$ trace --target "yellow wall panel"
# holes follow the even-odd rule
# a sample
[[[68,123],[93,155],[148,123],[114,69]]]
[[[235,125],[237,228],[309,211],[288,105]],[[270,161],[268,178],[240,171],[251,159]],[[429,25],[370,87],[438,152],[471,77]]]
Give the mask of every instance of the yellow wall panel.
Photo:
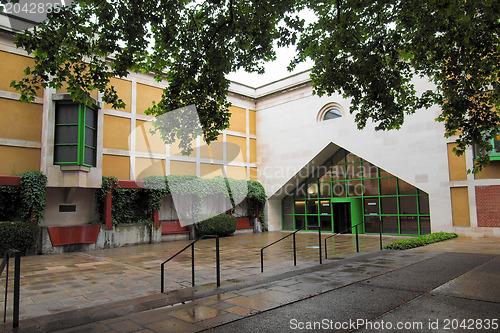
[[[121,79],[114,78],[110,78],[110,85],[114,87],[117,92],[119,98],[123,100],[126,104],[125,109],[117,109],[120,111],[131,112],[131,101],[132,87],[132,83],[129,81]],[[112,109],[112,105],[105,103],[104,108],[108,109]]]
[[[170,161],[170,175],[189,175],[196,176],[196,163],[191,162],[175,161]]]
[[[153,128],[153,125],[149,122],[137,120],[136,123],[136,151],[165,154],[165,144],[161,137],[159,131],[153,134],[149,131]]]
[[[127,156],[123,156],[111,155],[103,154],[102,171],[102,176],[106,177],[110,177],[112,176],[124,180],[130,180],[130,158]]]
[[[0,126],[0,138],[23,140],[39,142],[41,141],[42,109],[42,105],[27,103],[23,103],[19,101],[4,99],[0,99],[0,110],[4,111],[2,114],[2,126]]]
[[[229,130],[235,131],[238,132],[246,133],[246,109],[238,107],[231,106],[230,108],[229,106],[229,112],[231,113]]]
[[[183,156],[196,157],[196,142],[194,139],[191,143],[191,147],[193,148],[192,152],[188,155],[184,155],[181,153],[181,149],[179,148],[178,144],[174,142],[174,143],[170,145],[170,155],[173,156]]]
[[[254,180],[256,181],[258,180],[257,173],[257,168],[250,168],[250,180]]]
[[[200,146],[200,157],[202,158],[218,160],[222,160],[223,158],[223,149],[224,145],[223,140],[223,136],[221,135],[220,134],[216,141],[212,141],[209,145],[204,145]]]
[[[226,157],[227,161],[245,162],[247,161],[246,154],[246,138],[242,137],[238,137],[229,135],[226,135]]]
[[[137,92],[136,113],[145,115],[144,111],[152,106],[152,102],[155,101],[157,104],[161,99],[162,93],[162,89],[142,84],[138,83],[137,86]]]
[[[470,226],[470,215],[469,206],[468,191],[467,187],[459,187],[450,189],[451,195],[452,206],[453,226]]]
[[[61,89],[60,89],[55,92],[60,93],[68,93],[67,90],[68,85],[67,82],[63,82],[62,85]],[[98,91],[99,90],[95,89],[94,90],[90,92],[90,96],[94,98],[96,101],[98,98]],[[85,72],[85,73],[89,71],[87,70],[83,71]]]
[[[2,157],[2,161],[0,164],[0,175],[14,175],[28,171],[40,171],[40,149],[36,148],[13,147],[9,146],[0,146],[0,156]]]
[[[467,172],[465,154],[458,156],[452,151],[457,145],[453,143],[447,143],[448,156],[449,176],[450,181],[463,180],[467,180]]]
[[[485,166],[482,171],[475,175],[475,179],[489,179],[500,178],[500,161],[492,161],[489,165]]]
[[[246,169],[245,167],[233,166],[227,166],[227,177],[235,179],[244,180],[248,179],[247,178],[247,174]]]
[[[249,133],[252,134],[256,135],[256,112],[252,110],[249,110]]]
[[[0,51],[0,90],[12,92],[18,92],[13,88],[9,86],[12,80],[18,81],[25,77],[24,73],[24,69],[29,66],[32,70],[34,67],[34,60],[31,58],[2,51]],[[43,97],[43,90],[38,88],[36,96]]]
[[[209,164],[201,163],[200,166],[200,177],[205,178],[223,177],[224,176],[223,171],[223,167],[222,165],[214,164]]]
[[[256,140],[254,139],[249,139],[250,151],[250,163],[256,163],[257,161],[257,151]]]
[[[146,177],[151,176],[165,176],[165,160],[156,159],[142,158],[136,158],[135,165],[135,180],[142,180]]]
[[[129,138],[130,134],[130,119],[108,115],[104,115],[103,128],[103,147],[113,149],[129,150],[130,146]]]

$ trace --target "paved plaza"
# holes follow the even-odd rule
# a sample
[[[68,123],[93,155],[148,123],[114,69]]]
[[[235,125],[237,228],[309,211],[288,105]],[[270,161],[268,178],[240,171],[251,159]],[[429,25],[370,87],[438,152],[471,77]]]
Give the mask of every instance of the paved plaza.
[[[189,252],[168,264],[166,274],[168,294],[159,294],[160,263],[186,245],[186,241],[170,242],[80,253],[26,257],[22,258],[21,314],[20,332],[193,332],[212,328],[216,331],[230,332],[235,331],[248,332],[274,324],[274,331],[288,331],[292,317],[314,319],[322,316],[338,320],[363,317],[373,320],[385,316],[390,319],[392,309],[412,309],[416,301],[439,299],[428,296],[437,290],[441,297],[455,297],[454,300],[474,299],[484,316],[500,313],[500,290],[497,282],[500,277],[500,246],[495,238],[460,238],[409,251],[378,251],[379,237],[360,235],[360,254],[355,254],[354,236],[342,234],[329,242],[329,259],[319,266],[317,233],[298,233],[297,238],[297,267],[293,266],[291,237],[265,250],[265,274],[260,274],[260,248],[287,234],[282,232],[258,234],[243,234],[221,239],[222,288],[215,288],[215,267],[214,240],[200,241],[196,248],[196,288],[190,288],[191,262]],[[404,318],[411,318],[417,312],[400,310]],[[384,236],[384,245],[399,237]],[[10,332],[9,320],[3,327],[3,331]]]

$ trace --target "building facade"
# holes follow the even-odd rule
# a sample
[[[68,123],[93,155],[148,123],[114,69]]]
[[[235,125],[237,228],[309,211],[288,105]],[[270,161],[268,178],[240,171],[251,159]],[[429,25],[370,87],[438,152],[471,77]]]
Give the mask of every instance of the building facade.
[[[167,82],[156,82],[151,75],[131,73],[126,78],[115,78],[110,81],[126,104],[124,109],[117,110],[102,102],[100,92],[92,93],[94,106],[74,105],[65,90],[45,89],[37,93],[34,103],[26,104],[19,101],[19,94],[10,86],[10,82],[21,78],[25,68],[34,62],[25,52],[13,46],[14,34],[6,30],[0,33],[0,109],[2,114],[0,130],[0,175],[14,175],[30,170],[41,170],[48,177],[47,206],[42,226],[63,227],[85,225],[96,219],[95,191],[100,188],[102,176],[113,176],[121,180],[137,181],[152,175],[190,175],[207,178],[222,176],[238,179],[257,180],[263,184],[269,199],[266,205],[266,222],[269,230],[315,230],[320,226],[324,232],[343,232],[353,225],[364,222],[361,232],[406,235],[416,235],[439,231],[456,232],[463,235],[500,236],[500,161],[495,160],[480,173],[475,175],[466,172],[472,167],[474,157],[472,147],[459,157],[453,153],[454,138],[445,139],[443,125],[434,121],[441,111],[436,107],[419,111],[407,117],[401,130],[378,132],[371,123],[359,131],[349,110],[351,102],[339,95],[321,97],[314,95],[308,70],[257,88],[235,82],[231,84],[228,99],[232,103],[229,128],[221,132],[218,140],[207,146],[200,137],[194,144],[195,150],[185,157],[175,145],[166,145],[159,136],[150,133],[152,117],[144,113],[153,101],[158,101]],[[160,210],[160,220],[173,219],[167,208]],[[429,83],[423,79],[415,83],[416,88],[424,89]],[[500,153],[500,148],[496,140],[494,155]],[[62,206],[75,206],[69,211]]]

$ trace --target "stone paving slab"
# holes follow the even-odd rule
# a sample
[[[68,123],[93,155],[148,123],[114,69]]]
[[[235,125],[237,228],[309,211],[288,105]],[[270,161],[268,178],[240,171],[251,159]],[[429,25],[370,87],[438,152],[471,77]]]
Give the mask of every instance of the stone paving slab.
[[[390,315],[394,309],[401,309],[429,295],[438,299],[457,298],[444,293],[452,293],[454,284],[461,279],[487,277],[499,281],[498,263],[499,257],[453,253],[446,254],[414,250],[408,251],[389,251],[344,255],[344,259],[329,260],[323,265],[313,265],[314,260],[293,270],[272,269],[258,279],[249,279],[239,283],[231,283],[217,289],[209,289],[205,287],[187,288],[165,294],[136,298],[24,320],[18,332],[125,332],[134,331],[141,332],[198,331],[217,326],[216,330],[244,331],[249,326],[254,332],[265,316],[276,319],[287,318],[295,307],[305,309],[311,307],[316,315],[343,313],[347,316],[354,309],[365,311],[372,320]],[[410,284],[400,283],[401,278],[406,278],[424,286],[416,288]],[[371,281],[381,282],[384,275],[396,283],[387,285],[380,283],[373,285]],[[438,276],[430,279],[418,279],[427,268],[428,274]],[[270,325],[264,331],[280,331],[280,327]],[[10,332],[8,325],[0,325],[0,330]],[[353,300],[347,308],[343,305],[350,296]],[[429,294],[429,289],[443,285],[443,290],[435,289]],[[378,247],[378,237],[374,240]],[[485,300],[473,300],[481,303]],[[329,303],[338,305],[330,307]],[[303,313],[313,313],[309,310]]]

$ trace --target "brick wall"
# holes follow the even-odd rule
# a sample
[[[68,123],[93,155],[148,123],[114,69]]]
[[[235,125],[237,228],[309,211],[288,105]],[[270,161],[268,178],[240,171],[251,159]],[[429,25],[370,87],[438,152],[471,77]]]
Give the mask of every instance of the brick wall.
[[[500,227],[500,185],[496,185],[492,186],[475,186],[476,194],[476,203],[477,209],[478,227]]]

